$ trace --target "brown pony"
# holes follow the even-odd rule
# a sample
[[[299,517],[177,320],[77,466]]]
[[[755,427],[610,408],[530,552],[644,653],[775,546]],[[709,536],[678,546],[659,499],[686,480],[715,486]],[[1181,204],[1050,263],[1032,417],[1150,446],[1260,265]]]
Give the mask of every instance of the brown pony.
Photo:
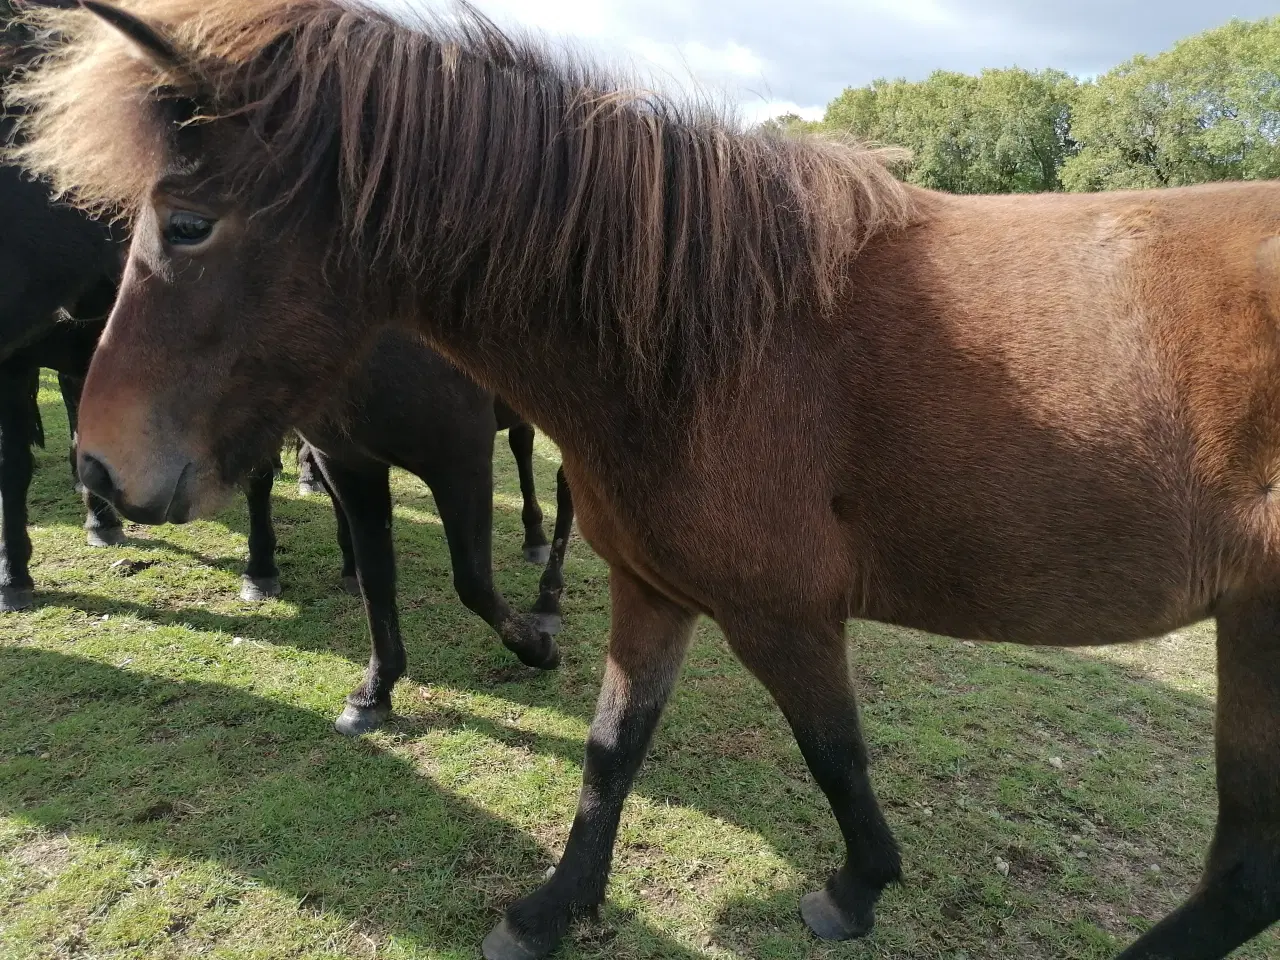
[[[803,919],[825,939],[865,935],[882,889],[901,875],[898,850],[872,791],[846,652],[845,620],[856,616],[974,639],[1085,646],[1151,637],[1212,614],[1219,626],[1218,823],[1202,881],[1183,905],[1122,954],[1124,958],[1220,959],[1280,916],[1280,184],[1252,184],[1112,195],[961,199],[901,186],[877,154],[845,144],[744,134],[704,112],[622,92],[603,74],[501,33],[474,14],[409,26],[362,6],[325,0],[134,0],[122,9],[84,0],[96,16],[50,12],[46,22],[64,42],[18,93],[33,114],[22,158],[83,206],[127,214],[136,229],[123,289],[87,380],[80,436],[83,473],[122,510],[185,520],[216,508],[236,478],[333,385],[386,324],[415,328],[475,379],[508,399],[559,443],[585,537],[611,566],[612,626],[608,664],[587,747],[581,805],[558,869],[484,941],[489,960],[525,960],[550,952],[575,914],[602,902],[619,815],[700,615],[710,616],[780,705],[847,841],[847,858],[824,889],[802,899]]]

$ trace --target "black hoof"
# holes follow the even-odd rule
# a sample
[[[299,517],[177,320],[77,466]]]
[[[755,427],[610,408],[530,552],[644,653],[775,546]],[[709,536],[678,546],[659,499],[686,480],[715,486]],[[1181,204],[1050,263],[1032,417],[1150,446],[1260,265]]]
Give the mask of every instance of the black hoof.
[[[541,631],[537,625],[537,615],[515,617],[503,624],[500,632],[504,645],[516,655],[519,660],[527,666],[542,670],[551,670],[556,668],[560,661],[560,653],[557,645],[549,633]]]
[[[239,597],[245,602],[260,602],[280,596],[282,591],[281,584],[278,577],[253,577],[246,575],[242,577],[242,586]]]
[[[322,485],[315,481],[304,481],[299,481],[298,488],[298,494],[301,496],[311,496],[323,494],[325,491]]]
[[[342,579],[342,589],[348,594],[352,596],[358,597],[362,596],[357,576],[344,576]]]
[[[535,613],[531,615],[531,620],[536,629],[540,632],[550,636],[554,636],[560,632],[562,628],[562,618],[560,614],[542,613]]]
[[[527,546],[523,548],[523,556],[526,561],[532,564],[544,565],[549,561],[551,554],[551,546],[549,544],[540,546]]]
[[[86,530],[86,541],[89,546],[101,548],[120,546],[127,542],[123,529],[119,527],[107,527]]]
[[[868,910],[868,916],[862,919],[851,917],[837,905],[826,889],[803,896],[800,903],[800,912],[805,923],[816,936],[824,940],[842,941],[860,937],[870,932],[874,924],[874,910]]]
[[[0,587],[0,613],[14,612],[28,609],[34,606],[34,600],[33,589],[29,587]]]
[[[377,730],[390,718],[391,710],[389,706],[378,706],[363,708],[347,704],[344,710],[334,724],[336,731],[345,736],[355,737]]]
[[[490,932],[483,941],[482,952],[485,960],[538,960],[548,954],[550,950],[540,950],[520,939],[511,929],[505,919]]]

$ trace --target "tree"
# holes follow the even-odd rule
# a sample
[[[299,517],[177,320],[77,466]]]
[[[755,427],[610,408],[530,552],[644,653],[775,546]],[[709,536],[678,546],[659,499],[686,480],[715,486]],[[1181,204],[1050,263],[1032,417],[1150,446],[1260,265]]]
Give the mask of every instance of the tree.
[[[1058,70],[1031,71],[1015,68],[983,71],[978,77],[939,70],[922,82],[878,80],[866,87],[848,89],[829,105],[822,124],[829,129],[847,132],[862,140],[907,147],[914,154],[907,178],[920,185],[960,193],[1000,193],[1060,190],[1059,168],[1075,147],[1070,135],[1071,112],[1078,84],[1072,77]]]
[[[1096,190],[1180,185],[1220,180],[1280,177],[1280,17],[1251,22],[1236,21],[1177,43],[1172,49],[1153,58],[1138,56],[1080,89],[1071,132],[1081,149],[1065,163],[1061,177],[1068,190]]]
[[[815,132],[821,129],[821,123],[817,121],[809,121],[797,114],[789,112],[766,120],[759,124],[760,131],[780,135],[794,135]]]

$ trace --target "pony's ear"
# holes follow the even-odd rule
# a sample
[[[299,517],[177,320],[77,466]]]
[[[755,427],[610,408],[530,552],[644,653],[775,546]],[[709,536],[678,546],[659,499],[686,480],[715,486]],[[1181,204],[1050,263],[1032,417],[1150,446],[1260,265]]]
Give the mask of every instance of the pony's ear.
[[[165,71],[184,78],[190,75],[190,62],[161,31],[136,16],[110,4],[92,0],[77,0],[78,4],[113,27],[132,43],[138,54],[150,60]],[[62,0],[58,0],[57,5],[62,5]]]

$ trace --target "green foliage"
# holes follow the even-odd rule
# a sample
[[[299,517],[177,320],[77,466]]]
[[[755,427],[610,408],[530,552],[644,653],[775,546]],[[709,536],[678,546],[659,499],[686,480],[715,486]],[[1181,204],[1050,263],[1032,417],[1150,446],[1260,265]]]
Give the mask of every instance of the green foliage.
[[[1001,193],[1045,191],[1059,189],[1058,169],[1074,148],[1069,134],[1071,107],[1077,88],[1076,80],[1058,70],[1033,71],[1015,69],[986,70],[977,76],[938,71],[921,83],[879,80],[867,87],[847,90],[828,106],[823,125],[867,141],[908,147],[914,155],[907,179],[920,185],[958,193]]]
[[[1061,175],[1069,190],[1090,190],[1181,185],[1229,179],[1254,179],[1280,176],[1280,17],[1251,22],[1237,21],[1178,43],[1174,48],[1153,58],[1138,56],[1081,89],[1071,132],[1081,146],[1078,153],[1067,160]]]
[[[1252,22],[1236,21],[1185,40],[1157,57],[1138,56],[1094,81],[1082,82],[1058,70],[989,69],[976,76],[938,71],[922,82],[880,79],[865,87],[848,89],[829,104],[821,128],[849,133],[864,141],[908,147],[915,155],[906,179],[923,186],[958,193],[1002,193],[1172,186],[1221,180],[1280,178],[1280,21],[1279,17]]]
[[[789,112],[769,119],[760,124],[760,129],[765,132],[777,135],[792,136],[816,132],[822,129],[822,124],[818,121],[809,121],[794,113]]]

